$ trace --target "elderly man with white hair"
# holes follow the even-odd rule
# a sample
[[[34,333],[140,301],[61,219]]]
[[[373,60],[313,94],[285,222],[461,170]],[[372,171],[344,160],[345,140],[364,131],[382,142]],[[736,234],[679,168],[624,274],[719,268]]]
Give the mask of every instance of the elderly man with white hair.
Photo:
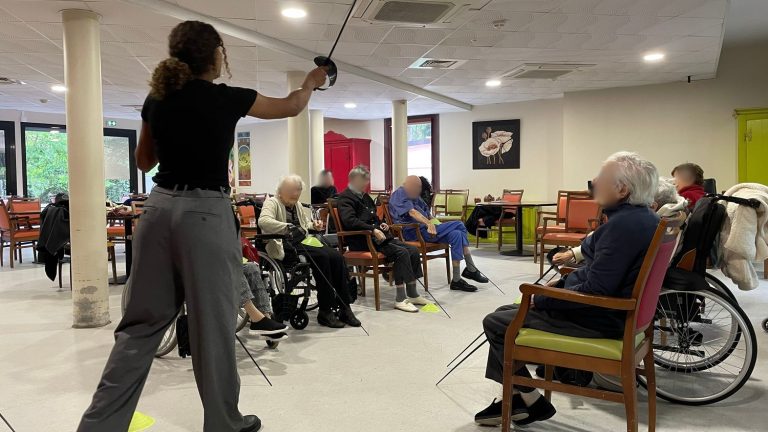
[[[264,234],[288,234],[289,240],[270,240],[265,248],[270,257],[277,260],[296,259],[295,254],[307,256],[316,282],[318,301],[318,323],[326,327],[339,328],[349,325],[358,328],[361,324],[349,306],[351,302],[348,273],[344,259],[337,249],[326,246],[316,238],[309,235],[309,230],[322,228],[322,221],[312,221],[311,211],[298,202],[305,184],[298,175],[289,175],[280,180],[275,196],[265,200],[259,219],[259,226]],[[338,306],[338,317],[333,311],[333,306]],[[293,247],[287,248],[285,243]]]
[[[650,244],[659,220],[650,207],[654,202],[659,177],[656,166],[633,153],[620,152],[610,156],[604,163],[593,183],[595,200],[600,204],[608,218],[607,222],[596,229],[588,242],[582,242],[584,265],[552,285],[586,294],[624,298],[630,297],[645,254]],[[625,313],[541,296],[536,296],[525,322],[524,327],[575,337],[620,339],[623,335]],[[507,305],[484,317],[483,325],[490,346],[485,377],[501,384],[503,380],[503,360],[505,332],[517,313],[518,305]],[[516,425],[524,425],[551,418],[557,410],[536,389],[517,386],[512,399],[512,418]],[[499,425],[502,417],[502,405],[500,396],[475,416],[476,423],[484,425]],[[523,366],[515,374],[530,377],[530,372]]]

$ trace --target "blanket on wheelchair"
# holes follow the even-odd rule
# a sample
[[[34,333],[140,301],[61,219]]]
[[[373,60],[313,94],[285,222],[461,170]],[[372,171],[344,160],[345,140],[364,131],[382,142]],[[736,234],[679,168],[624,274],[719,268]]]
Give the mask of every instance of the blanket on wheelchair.
[[[724,194],[746,199],[753,198],[761,202],[760,208],[756,209],[734,203],[726,203],[726,220],[722,228],[720,236],[721,256],[720,266],[723,272],[737,284],[741,290],[754,290],[760,283],[753,262],[764,262],[768,257],[768,186],[755,183],[742,183],[731,188]]]

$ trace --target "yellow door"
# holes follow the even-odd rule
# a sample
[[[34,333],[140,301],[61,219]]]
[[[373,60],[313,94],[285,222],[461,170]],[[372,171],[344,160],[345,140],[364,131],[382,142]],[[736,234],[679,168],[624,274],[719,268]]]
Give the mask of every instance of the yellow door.
[[[768,140],[768,109],[753,109],[749,110],[736,110],[739,121],[739,182],[748,182],[759,183],[768,185]]]

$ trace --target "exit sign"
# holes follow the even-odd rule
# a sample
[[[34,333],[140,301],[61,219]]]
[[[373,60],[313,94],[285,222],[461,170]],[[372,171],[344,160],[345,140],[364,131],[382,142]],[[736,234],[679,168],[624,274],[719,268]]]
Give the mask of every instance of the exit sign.
[[[108,120],[107,122],[106,120],[106,126],[111,127],[117,126],[117,121],[112,120]]]

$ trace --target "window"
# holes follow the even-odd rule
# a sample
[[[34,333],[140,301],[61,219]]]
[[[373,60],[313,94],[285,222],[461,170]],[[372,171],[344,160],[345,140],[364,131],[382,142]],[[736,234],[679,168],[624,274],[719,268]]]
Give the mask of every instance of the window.
[[[408,155],[408,175],[424,176],[432,183],[432,125],[430,120],[408,124],[407,133]]]
[[[48,202],[59,193],[68,193],[68,169],[67,134],[64,126],[22,123],[24,174],[25,195],[38,198],[44,202]],[[114,129],[104,129],[105,194],[107,199],[116,202],[121,202],[132,192],[137,191],[137,180],[135,160],[133,155],[136,143],[136,134],[134,130]]]

